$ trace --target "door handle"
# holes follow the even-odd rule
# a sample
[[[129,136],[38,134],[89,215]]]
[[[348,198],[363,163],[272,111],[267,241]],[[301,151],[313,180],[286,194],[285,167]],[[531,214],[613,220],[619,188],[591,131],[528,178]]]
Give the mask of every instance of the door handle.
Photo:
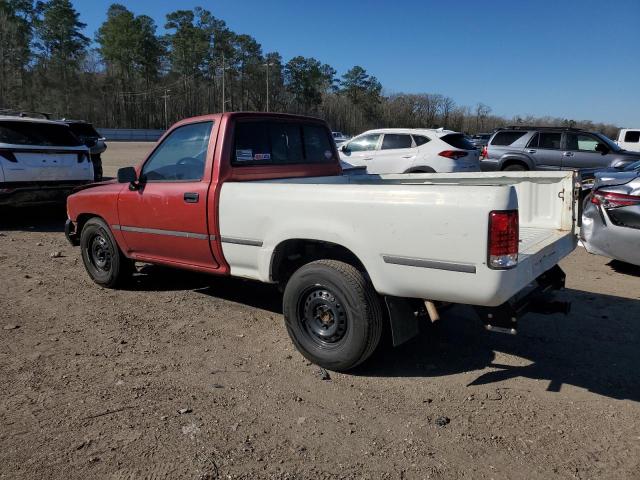
[[[368,161],[373,159],[373,157],[365,157],[367,158],[363,158],[363,160]]]
[[[199,194],[197,193],[190,192],[186,192],[183,197],[185,202],[188,203],[197,203],[199,200]]]
[[[413,155],[404,155],[406,156],[402,156],[402,158],[406,159],[410,159],[416,157]]]
[[[528,153],[533,154],[537,153],[536,152],[536,150],[535,149],[532,149],[528,150]]]
[[[574,154],[573,152],[565,152],[564,151],[563,156],[567,157],[571,157],[575,155]]]

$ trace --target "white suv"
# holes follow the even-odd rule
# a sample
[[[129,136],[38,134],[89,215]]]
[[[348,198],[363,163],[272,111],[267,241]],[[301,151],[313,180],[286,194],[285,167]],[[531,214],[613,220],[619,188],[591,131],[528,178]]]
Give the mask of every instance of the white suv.
[[[479,159],[479,151],[467,140],[463,134],[448,130],[438,129],[394,129],[372,130],[362,133],[340,147],[340,156],[345,168],[365,166],[368,174],[413,173],[456,172],[480,172]]]
[[[66,198],[76,186],[93,182],[94,174],[89,149],[71,131],[67,124],[43,119],[14,116],[0,116],[0,205],[21,206],[35,204],[64,202]]]

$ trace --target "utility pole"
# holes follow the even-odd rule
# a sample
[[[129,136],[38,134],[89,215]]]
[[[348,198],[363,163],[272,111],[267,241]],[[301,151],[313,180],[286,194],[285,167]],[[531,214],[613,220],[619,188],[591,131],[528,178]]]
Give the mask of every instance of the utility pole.
[[[165,89],[163,98],[164,100],[164,116],[165,130],[168,129],[168,107],[167,102],[169,97],[168,93],[172,91],[169,89]]]
[[[269,67],[274,65],[274,63],[270,63],[268,62],[264,64],[266,67],[266,112],[269,112]]]
[[[226,109],[225,88],[225,57],[223,52],[222,59],[222,112],[225,113]]]

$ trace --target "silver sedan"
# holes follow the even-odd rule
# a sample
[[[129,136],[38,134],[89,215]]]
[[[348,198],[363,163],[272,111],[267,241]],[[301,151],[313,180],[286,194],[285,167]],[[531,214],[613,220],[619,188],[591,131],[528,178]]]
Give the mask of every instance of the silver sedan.
[[[591,253],[601,255],[635,265],[640,266],[640,173],[636,170],[614,172],[608,171],[599,172],[595,176],[592,192],[585,201],[582,217],[581,237],[586,250]]]

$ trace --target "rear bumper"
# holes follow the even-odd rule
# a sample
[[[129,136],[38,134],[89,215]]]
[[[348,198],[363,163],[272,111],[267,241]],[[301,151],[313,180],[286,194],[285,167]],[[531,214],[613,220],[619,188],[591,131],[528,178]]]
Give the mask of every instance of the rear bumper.
[[[495,160],[487,159],[483,159],[481,160],[480,161],[480,167],[481,171],[496,171],[500,170],[500,162]]]
[[[88,184],[94,180],[81,180],[83,181],[43,182],[8,182],[0,183],[0,206],[13,206],[18,207],[25,206],[49,204],[64,204],[67,198],[77,186]]]

